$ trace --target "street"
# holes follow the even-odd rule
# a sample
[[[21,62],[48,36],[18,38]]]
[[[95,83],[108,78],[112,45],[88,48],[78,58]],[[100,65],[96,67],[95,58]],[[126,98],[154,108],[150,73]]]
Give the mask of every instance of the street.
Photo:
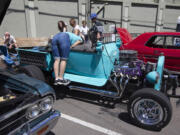
[[[67,96],[63,99],[59,99],[57,95],[57,100],[55,104],[55,108],[61,111],[62,115],[58,122],[58,123],[54,129],[53,129],[51,134],[60,135],[106,135],[104,134],[111,135],[165,135],[179,135],[180,129],[179,127],[180,123],[180,106],[178,109],[176,106],[176,99],[171,99],[171,101],[173,108],[173,116],[171,122],[165,128],[160,131],[149,131],[138,127],[132,123],[127,113],[126,106],[125,104],[117,104],[115,108],[105,107],[99,104],[96,100],[96,96],[88,94],[77,92],[73,92]],[[180,92],[180,88],[178,88],[178,89]]]

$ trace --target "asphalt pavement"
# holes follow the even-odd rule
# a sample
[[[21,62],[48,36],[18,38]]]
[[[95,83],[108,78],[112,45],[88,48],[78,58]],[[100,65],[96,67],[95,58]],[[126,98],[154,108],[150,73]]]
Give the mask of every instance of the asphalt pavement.
[[[160,131],[151,131],[140,128],[133,124],[130,119],[127,113],[127,106],[124,104],[117,104],[115,108],[110,107],[106,107],[97,102],[98,97],[93,95],[81,93],[79,92],[72,92],[74,93],[69,93],[64,99],[60,99],[62,95],[58,96],[57,95],[57,100],[55,104],[55,108],[61,111],[62,115],[58,122],[58,123],[51,133],[53,135],[179,135],[180,133],[180,106],[178,109],[176,106],[176,101],[178,100],[172,99],[171,102],[173,106],[173,116],[171,121],[168,126],[167,126]],[[56,89],[57,94],[61,89],[57,90]],[[178,88],[179,93],[180,92],[180,88]]]

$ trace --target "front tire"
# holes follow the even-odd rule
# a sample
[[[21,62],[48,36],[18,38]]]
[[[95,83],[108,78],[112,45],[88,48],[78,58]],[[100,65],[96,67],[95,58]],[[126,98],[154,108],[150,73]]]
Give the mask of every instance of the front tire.
[[[167,96],[166,96],[162,93],[153,89],[147,88],[143,88],[145,89],[139,90],[132,95],[129,100],[128,107],[128,112],[133,121],[134,122],[141,127],[146,129],[153,130],[160,130],[164,127],[170,122],[172,115],[172,106]]]

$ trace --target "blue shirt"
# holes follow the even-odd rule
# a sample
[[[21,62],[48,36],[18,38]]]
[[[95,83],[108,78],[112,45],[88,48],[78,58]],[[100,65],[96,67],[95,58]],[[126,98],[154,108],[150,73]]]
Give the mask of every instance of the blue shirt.
[[[70,45],[72,45],[76,42],[79,41],[83,42],[82,41],[81,37],[76,35],[76,34],[69,32],[65,32],[69,35],[70,41]]]

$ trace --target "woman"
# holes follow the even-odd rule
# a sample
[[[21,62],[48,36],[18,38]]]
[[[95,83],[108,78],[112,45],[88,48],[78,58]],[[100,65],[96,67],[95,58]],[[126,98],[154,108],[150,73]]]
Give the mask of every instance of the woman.
[[[66,32],[60,32],[53,37],[52,42],[52,51],[54,58],[54,64],[55,80],[54,85],[67,85],[71,82],[70,81],[63,78],[64,74],[68,57],[69,57],[70,48],[72,48],[78,45],[83,42],[83,41],[80,36],[75,35],[74,33]],[[60,69],[60,73],[59,70],[59,68]],[[60,68],[59,67],[60,64]]]
[[[88,34],[89,28],[87,26],[87,22],[84,20],[82,21],[81,32],[84,36],[86,43],[88,40]]]
[[[67,28],[64,22],[65,21],[59,21],[58,24],[58,28],[60,32],[67,32]]]

